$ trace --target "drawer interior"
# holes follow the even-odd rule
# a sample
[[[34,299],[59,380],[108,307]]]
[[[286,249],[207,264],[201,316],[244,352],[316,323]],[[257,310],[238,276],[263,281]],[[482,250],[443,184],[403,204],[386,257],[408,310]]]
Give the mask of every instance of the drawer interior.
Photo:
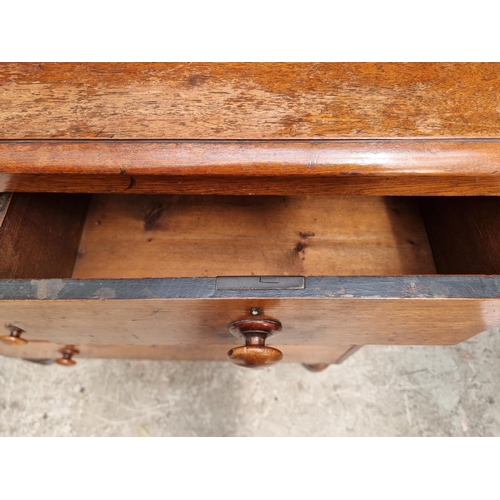
[[[120,196],[98,195],[93,197],[85,224],[73,274],[73,278],[212,277],[226,275],[288,275],[311,276],[433,273],[434,269],[432,256],[423,224],[416,205],[407,200],[363,197],[203,196]]]
[[[388,276],[430,274],[498,274],[499,261],[497,229],[500,218],[499,198],[435,198],[340,196],[216,196],[76,194],[17,193],[11,196],[0,227],[0,279],[83,278],[87,279],[243,276],[253,275],[346,276]]]

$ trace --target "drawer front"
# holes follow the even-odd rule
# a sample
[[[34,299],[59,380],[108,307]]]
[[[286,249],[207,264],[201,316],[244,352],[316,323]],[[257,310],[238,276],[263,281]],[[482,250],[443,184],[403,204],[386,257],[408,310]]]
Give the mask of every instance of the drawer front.
[[[170,345],[74,345],[76,360],[87,358],[114,359],[181,360],[202,361],[227,361],[227,351],[234,347],[234,344],[206,344],[200,345],[192,344]],[[283,362],[301,362],[311,364],[329,364],[340,363],[356,351],[357,346],[297,346],[276,344],[283,353]],[[0,342],[0,355],[21,358],[39,362],[43,364],[50,364],[55,360],[61,358],[61,351],[66,347],[64,345],[40,341],[32,341],[14,347]]]
[[[171,197],[98,197],[92,200],[84,195],[13,195],[0,230],[0,319],[13,346],[17,337],[63,345],[197,345],[241,345],[243,340],[232,335],[244,335],[246,348],[265,339],[270,345],[323,346],[378,344],[454,344],[500,323],[500,285],[497,230],[500,213],[499,198],[420,200],[420,205],[407,199],[313,198],[215,198],[191,199]],[[270,329],[253,336],[254,329],[228,331],[231,323],[244,320],[266,321],[279,336],[270,336]],[[279,353],[268,350],[276,359]]]
[[[229,323],[243,319],[273,319],[282,323],[283,329],[271,342],[282,345],[455,344],[500,323],[500,277],[465,277],[430,276],[426,277],[386,277],[306,278],[303,289],[219,290],[215,279],[207,278],[181,279],[75,280],[16,280],[0,282],[0,319],[5,324],[12,325],[24,331],[23,337],[28,340],[42,340],[62,344],[83,344],[96,345],[119,344],[131,345],[148,344],[167,345],[194,344],[198,345],[231,344],[240,342],[228,330]]]

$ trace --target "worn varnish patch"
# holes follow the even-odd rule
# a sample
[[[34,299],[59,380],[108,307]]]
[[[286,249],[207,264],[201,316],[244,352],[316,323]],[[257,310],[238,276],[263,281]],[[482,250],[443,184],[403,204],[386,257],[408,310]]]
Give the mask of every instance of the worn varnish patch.
[[[83,64],[79,63],[15,64],[0,64],[0,138],[5,139],[273,139],[323,139],[391,137],[500,137],[500,72],[498,63],[214,63],[155,63]]]

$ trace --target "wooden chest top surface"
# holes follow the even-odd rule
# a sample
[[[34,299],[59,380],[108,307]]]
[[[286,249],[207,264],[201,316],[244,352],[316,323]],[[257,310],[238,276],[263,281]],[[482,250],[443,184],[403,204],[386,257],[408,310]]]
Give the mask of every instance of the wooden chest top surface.
[[[17,63],[0,63],[0,139],[9,140],[29,139],[120,140],[155,139],[184,140],[228,140],[345,139],[392,138],[500,138],[500,65],[496,63],[180,63]]]

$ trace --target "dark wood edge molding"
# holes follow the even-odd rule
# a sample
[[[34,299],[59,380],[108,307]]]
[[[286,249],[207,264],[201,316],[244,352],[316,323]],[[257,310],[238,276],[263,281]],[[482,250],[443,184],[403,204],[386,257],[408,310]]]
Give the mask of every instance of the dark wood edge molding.
[[[0,280],[0,300],[126,300],[169,299],[284,298],[353,299],[448,299],[452,298],[469,299],[500,299],[500,276],[460,276],[409,276],[387,277],[307,277],[305,289],[289,290],[216,290],[216,278],[162,278],[86,280],[70,279],[26,280]]]
[[[210,195],[279,195],[283,196],[304,195],[432,196],[500,196],[500,178],[496,176],[473,177],[450,176],[446,177],[413,175],[385,177],[353,176],[305,176],[228,177],[219,176],[121,175],[64,175],[44,175],[4,174],[0,173],[0,192],[17,192],[84,193]]]
[[[295,195],[313,195],[492,196],[500,196],[500,140],[416,140],[378,140],[290,141],[72,141],[62,140],[40,141],[0,141],[0,192],[108,193],[141,194],[163,193],[172,194]]]
[[[348,141],[108,141],[0,141],[0,174],[80,174],[202,176],[215,175],[224,177],[301,176],[347,176],[388,177],[405,175],[445,177],[497,177],[500,181],[500,140],[404,140],[378,141],[370,140]]]

